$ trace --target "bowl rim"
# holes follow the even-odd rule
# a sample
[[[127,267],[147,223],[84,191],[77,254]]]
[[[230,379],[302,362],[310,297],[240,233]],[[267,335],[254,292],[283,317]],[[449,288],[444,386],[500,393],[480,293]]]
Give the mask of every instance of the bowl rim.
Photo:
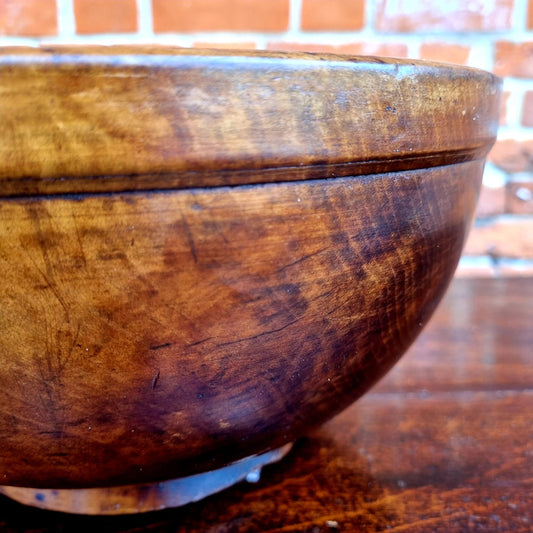
[[[0,47],[0,115],[0,197],[48,194],[69,194],[242,185],[373,174],[454,164],[485,157],[494,142],[497,132],[502,81],[491,73],[469,67],[419,60],[298,52],[203,50],[158,46],[113,46]]]

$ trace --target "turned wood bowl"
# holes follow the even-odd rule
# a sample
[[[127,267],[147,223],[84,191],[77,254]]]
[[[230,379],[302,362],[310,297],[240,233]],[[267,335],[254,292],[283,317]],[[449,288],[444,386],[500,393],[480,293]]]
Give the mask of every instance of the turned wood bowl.
[[[48,49],[8,48],[0,51],[0,485],[15,488],[79,489],[155,482],[219,469],[236,461],[282,447],[347,407],[389,370],[424,327],[452,277],[473,216],[485,158],[496,136],[501,82],[490,74],[474,69],[414,61],[326,55],[113,47]]]

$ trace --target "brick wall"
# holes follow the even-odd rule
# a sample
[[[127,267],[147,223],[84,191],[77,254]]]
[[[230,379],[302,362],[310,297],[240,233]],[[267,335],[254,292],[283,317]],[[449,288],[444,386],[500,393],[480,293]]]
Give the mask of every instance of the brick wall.
[[[499,138],[489,157],[476,220],[459,271],[463,275],[533,275],[533,0],[359,0],[0,0],[0,45],[52,43],[160,43],[191,47],[223,47],[321,51],[355,54],[373,54],[447,61],[491,70],[505,79]]]

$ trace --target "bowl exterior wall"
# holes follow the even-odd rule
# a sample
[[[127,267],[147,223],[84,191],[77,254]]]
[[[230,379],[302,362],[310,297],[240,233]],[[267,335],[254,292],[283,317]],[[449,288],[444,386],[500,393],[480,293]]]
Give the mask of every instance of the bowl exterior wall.
[[[424,326],[453,274],[474,212],[484,163],[475,161],[443,167],[367,176],[222,188],[2,200],[0,204],[0,384],[0,479],[3,484],[42,487],[77,487],[133,483],[169,478],[215,468],[248,455],[281,446],[328,419],[362,394],[394,364]]]

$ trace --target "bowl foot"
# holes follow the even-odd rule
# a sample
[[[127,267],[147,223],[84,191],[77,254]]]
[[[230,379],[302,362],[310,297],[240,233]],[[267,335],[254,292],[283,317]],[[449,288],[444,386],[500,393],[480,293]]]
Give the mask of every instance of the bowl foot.
[[[23,504],[49,510],[78,514],[99,515],[110,515],[139,513],[180,506],[197,501],[231,486],[243,480],[254,483],[259,480],[262,467],[280,460],[290,451],[292,444],[288,444],[280,448],[258,455],[250,456],[219,469],[189,476],[156,483],[98,488],[66,489],[42,489],[8,486],[0,486],[0,493]]]

